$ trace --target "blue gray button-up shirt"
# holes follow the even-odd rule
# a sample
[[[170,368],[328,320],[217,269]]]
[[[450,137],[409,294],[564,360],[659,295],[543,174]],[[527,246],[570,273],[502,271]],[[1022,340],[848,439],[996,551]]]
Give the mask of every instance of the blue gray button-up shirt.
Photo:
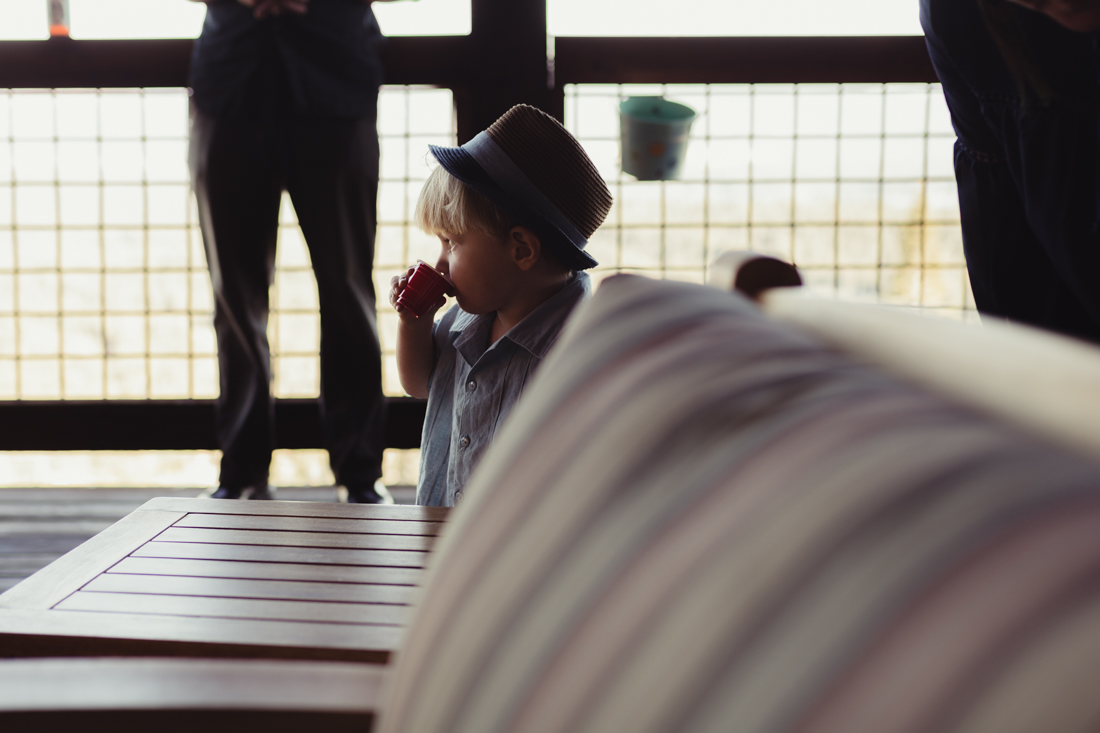
[[[433,327],[436,361],[430,380],[427,411],[421,443],[422,448],[417,498],[417,504],[452,506],[460,496],[474,467],[492,440],[501,423],[518,399],[527,382],[559,335],[570,312],[592,292],[588,274],[579,272],[564,288],[533,311],[495,343],[489,344],[495,313],[475,315],[464,312],[455,304]]]

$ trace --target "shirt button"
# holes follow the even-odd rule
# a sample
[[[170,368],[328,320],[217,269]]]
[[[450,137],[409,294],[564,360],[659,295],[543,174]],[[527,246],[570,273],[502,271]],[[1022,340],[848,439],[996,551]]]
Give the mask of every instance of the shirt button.
[[[475,391],[477,386],[476,381],[471,380],[466,383],[466,389],[469,393]]]
[[[470,436],[463,436],[460,441],[460,445],[463,449],[470,445]]]

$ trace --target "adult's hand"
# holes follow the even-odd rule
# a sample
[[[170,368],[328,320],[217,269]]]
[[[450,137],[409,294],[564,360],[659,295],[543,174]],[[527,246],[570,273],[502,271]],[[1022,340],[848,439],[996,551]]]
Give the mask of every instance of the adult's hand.
[[[237,0],[240,4],[253,9],[254,18],[261,19],[270,16],[278,16],[285,12],[297,14],[305,14],[308,10],[309,0]]]

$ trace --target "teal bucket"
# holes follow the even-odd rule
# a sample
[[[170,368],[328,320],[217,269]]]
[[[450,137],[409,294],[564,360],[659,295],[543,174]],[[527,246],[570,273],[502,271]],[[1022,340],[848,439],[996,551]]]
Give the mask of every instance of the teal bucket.
[[[640,180],[673,180],[679,178],[687,150],[690,127],[696,116],[695,111],[688,106],[669,101],[660,96],[627,98],[619,105],[620,117],[622,170]]]

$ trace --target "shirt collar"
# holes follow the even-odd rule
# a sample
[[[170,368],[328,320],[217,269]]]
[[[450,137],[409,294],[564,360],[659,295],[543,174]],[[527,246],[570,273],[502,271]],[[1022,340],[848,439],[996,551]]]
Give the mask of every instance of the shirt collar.
[[[567,316],[577,304],[591,293],[591,280],[586,272],[576,272],[564,288],[542,303],[502,337],[525,349],[537,358],[542,359],[561,331]],[[475,315],[460,311],[449,330],[456,349],[473,366],[487,348],[495,313]]]

